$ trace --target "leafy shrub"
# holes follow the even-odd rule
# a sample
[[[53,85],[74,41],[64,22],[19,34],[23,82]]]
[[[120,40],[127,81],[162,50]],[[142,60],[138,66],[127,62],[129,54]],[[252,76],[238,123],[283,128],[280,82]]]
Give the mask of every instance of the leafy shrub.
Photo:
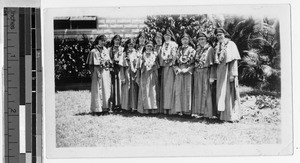
[[[180,36],[185,30],[193,39],[194,44],[196,45],[196,40],[195,36],[200,32],[205,32],[209,34],[209,42],[211,42],[214,46],[216,42],[216,38],[212,32],[218,27],[222,27],[229,33],[231,40],[235,42],[241,55],[242,61],[239,62],[239,75],[240,83],[249,86],[256,87],[260,89],[275,91],[280,92],[280,46],[279,23],[277,19],[270,19],[266,18],[262,19],[255,19],[251,17],[224,15],[212,15],[204,14],[202,15],[162,15],[148,16],[145,22],[147,26],[142,30],[147,34],[150,39],[154,38],[156,32],[163,32],[169,28],[174,32],[175,40],[180,45]]]
[[[183,33],[184,32],[188,33],[192,38],[193,42],[196,46],[196,40],[195,36],[200,32],[205,32],[209,34],[211,36],[213,33],[213,26],[212,22],[207,14],[202,14],[204,15],[162,15],[148,16],[146,22],[145,20],[145,24],[148,26],[142,30],[147,34],[147,35],[150,39],[154,39],[156,31],[157,32],[159,32],[164,33],[166,29],[171,29],[174,34],[175,38],[175,40],[179,45],[181,44],[180,37]],[[215,38],[211,37],[209,37],[213,39]]]
[[[239,23],[235,29],[235,33],[239,33],[239,36],[233,35],[233,40],[236,40],[239,50],[242,51],[242,60],[239,65],[239,68],[241,83],[252,86],[255,86],[260,89],[275,91],[279,92],[281,87],[280,86],[280,48],[279,27],[279,23],[277,20],[273,19],[270,20],[266,18],[262,20],[254,20],[250,17],[251,23],[245,24],[245,20],[243,23]],[[246,39],[247,44],[242,44],[240,38]],[[248,30],[252,28],[252,31]]]
[[[55,79],[57,83],[76,82],[80,82],[89,81],[90,79],[90,72],[87,68],[85,62],[92,45],[89,39],[84,35],[83,34],[82,39],[79,40],[75,38],[66,38],[68,39],[55,38]]]

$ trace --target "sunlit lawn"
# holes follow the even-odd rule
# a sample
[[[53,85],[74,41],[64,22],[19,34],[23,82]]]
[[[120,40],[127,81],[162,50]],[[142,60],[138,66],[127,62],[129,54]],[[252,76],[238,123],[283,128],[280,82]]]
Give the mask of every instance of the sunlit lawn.
[[[180,145],[204,145],[227,144],[269,144],[280,143],[280,108],[267,108],[259,109],[255,104],[258,95],[250,95],[251,89],[246,88],[241,91],[242,97],[242,120],[238,123],[231,123],[215,121],[208,121],[203,119],[186,117],[161,115],[142,115],[135,113],[118,113],[102,115],[93,115],[89,113],[90,107],[90,91],[58,91],[56,94],[56,129],[57,147],[71,147],[96,146],[100,147],[109,146],[113,147],[120,146]],[[278,98],[271,99],[279,102]]]

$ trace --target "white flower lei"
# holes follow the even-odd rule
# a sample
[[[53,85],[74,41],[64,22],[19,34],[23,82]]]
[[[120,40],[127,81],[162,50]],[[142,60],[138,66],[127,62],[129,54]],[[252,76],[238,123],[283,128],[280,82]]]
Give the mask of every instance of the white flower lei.
[[[118,48],[112,47],[112,51],[114,55],[114,59],[115,61],[119,61],[122,53],[122,49],[120,45]]]
[[[225,57],[227,52],[226,51],[227,46],[229,42],[229,39],[225,38],[226,39],[222,42],[220,43],[219,41],[216,47],[216,60],[215,62],[219,64],[220,63],[224,60]]]
[[[129,64],[132,71],[135,72],[137,71],[137,63],[138,65],[137,60],[138,60],[137,53],[134,51],[130,51],[132,52],[128,52],[128,54]]]
[[[206,60],[207,52],[210,46],[208,45],[210,44],[207,44],[202,48],[197,49],[196,55],[195,58],[195,67],[199,68],[203,68],[204,64]]]
[[[191,60],[192,56],[189,50],[189,47],[187,47],[185,52],[183,52],[183,48],[182,46],[179,50],[179,54],[180,52],[179,57],[179,63],[181,64],[185,64],[189,62]]]
[[[171,42],[171,40],[168,44],[167,46],[167,43],[164,43],[162,49],[162,54],[161,56],[164,61],[165,62],[167,63],[170,62],[173,58],[172,54],[171,56],[171,51],[173,47],[172,48]]]
[[[98,46],[94,47],[96,48],[100,55],[99,59],[100,61],[100,66],[103,67],[108,67],[110,63],[110,58],[109,60],[108,54],[107,54],[102,51],[106,50],[104,48],[106,47],[102,47],[102,48]]]
[[[154,53],[152,52],[151,52],[149,57],[147,57],[146,51],[143,56],[144,61],[144,65],[145,65],[147,71],[152,70],[150,69],[154,66],[156,59],[156,57]]]

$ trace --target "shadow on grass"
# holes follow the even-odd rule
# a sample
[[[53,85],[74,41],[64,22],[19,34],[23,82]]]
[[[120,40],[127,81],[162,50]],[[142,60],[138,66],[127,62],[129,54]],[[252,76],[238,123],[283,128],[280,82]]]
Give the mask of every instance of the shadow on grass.
[[[220,124],[224,123],[224,122],[218,119],[211,119],[202,117],[200,118],[191,117],[190,115],[181,115],[183,116],[178,115],[174,115],[158,114],[142,114],[137,112],[125,111],[123,110],[122,112],[118,111],[112,112],[114,113],[109,113],[108,111],[102,112],[97,112],[91,113],[93,112],[87,113],[78,113],[74,115],[77,116],[83,116],[87,115],[96,116],[118,115],[125,117],[131,118],[132,117],[150,117],[172,121],[185,122],[197,123],[216,124]]]
[[[253,91],[245,92],[240,92],[240,96],[242,97],[247,95],[250,96],[255,95],[253,96],[263,95],[272,96],[278,98],[282,97],[281,96],[281,94],[276,92],[263,91],[257,90],[251,90]]]
[[[56,83],[55,87],[55,91],[67,91],[71,90],[75,91],[82,90],[90,90],[91,86],[91,83]]]
[[[109,113],[107,112],[84,112],[82,113],[78,113],[74,115],[77,116],[83,116],[87,115],[96,116],[102,116],[109,115]]]
[[[243,97],[247,95],[250,96],[254,95],[253,96],[263,95],[272,96],[278,98],[282,97],[281,96],[281,93],[279,92],[273,91],[261,90],[254,88],[244,86],[240,86],[240,96]]]

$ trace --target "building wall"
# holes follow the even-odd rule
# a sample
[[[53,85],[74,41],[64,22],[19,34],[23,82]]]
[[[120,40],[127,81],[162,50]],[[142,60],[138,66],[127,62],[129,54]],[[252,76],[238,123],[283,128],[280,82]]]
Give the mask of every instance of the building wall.
[[[81,38],[84,33],[86,35],[90,38],[94,39],[97,35],[104,34],[110,39],[116,34],[118,34],[122,37],[125,38],[129,38],[136,37],[139,31],[144,27],[145,27],[144,21],[146,20],[146,17],[136,18],[107,18],[97,17],[97,28],[95,29],[72,29],[58,30],[54,30],[54,33],[55,37],[74,38],[74,37]]]

